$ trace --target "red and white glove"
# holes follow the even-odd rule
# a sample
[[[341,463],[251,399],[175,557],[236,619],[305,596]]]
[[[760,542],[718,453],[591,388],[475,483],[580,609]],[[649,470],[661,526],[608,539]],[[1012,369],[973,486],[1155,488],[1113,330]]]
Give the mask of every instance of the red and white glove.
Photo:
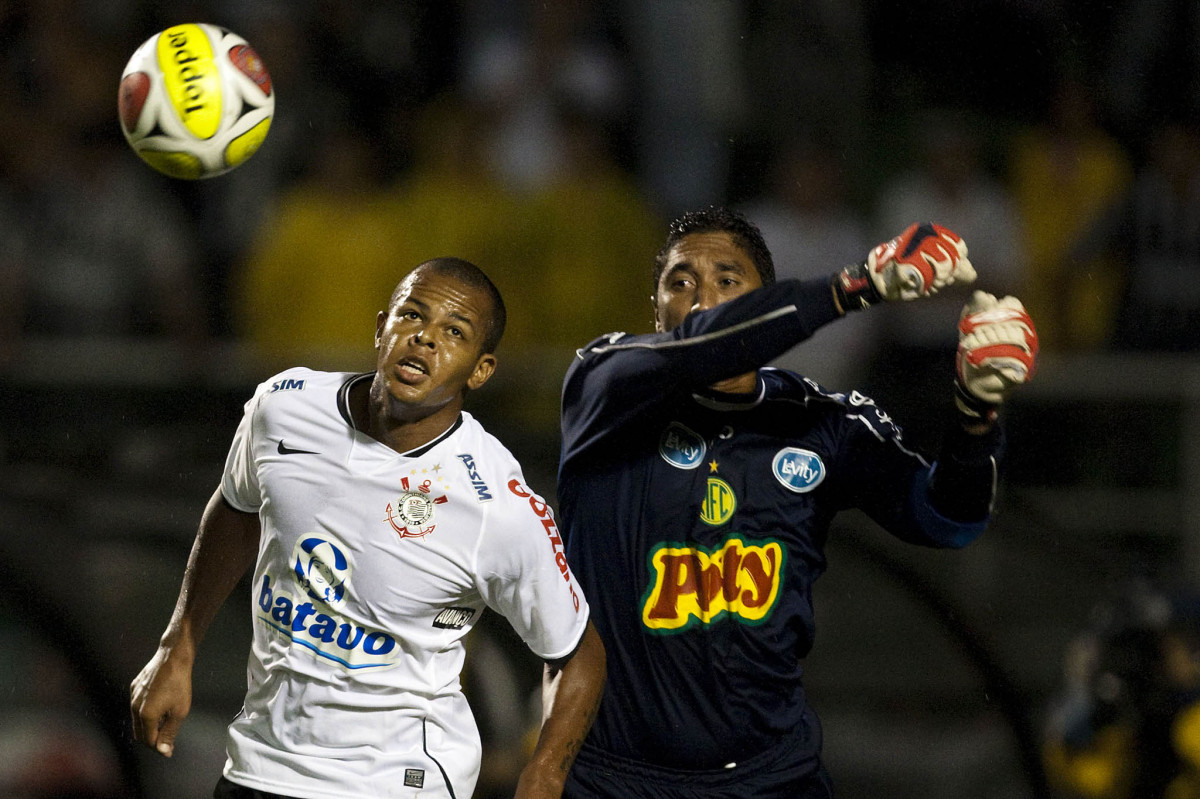
[[[848,266],[834,278],[834,290],[843,311],[859,310],[882,301],[907,301],[929,296],[946,286],[956,283],[971,283],[977,275],[967,256],[967,246],[960,236],[943,227],[932,223],[912,224],[897,237],[878,245],[869,253],[865,262]]]
[[[1032,320],[1019,300],[1011,295],[1001,299],[977,290],[963,309],[960,318],[956,370],[956,403],[960,411],[971,417],[991,421],[995,419],[998,407],[1013,388],[1028,382],[1034,375],[1038,350],[1038,336]]]

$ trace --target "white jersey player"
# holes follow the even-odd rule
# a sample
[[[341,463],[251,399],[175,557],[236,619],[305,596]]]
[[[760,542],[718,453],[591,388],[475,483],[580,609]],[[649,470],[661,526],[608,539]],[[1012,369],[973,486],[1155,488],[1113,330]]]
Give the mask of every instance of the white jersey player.
[[[588,605],[568,566],[549,506],[525,484],[517,461],[460,406],[466,391],[482,385],[494,370],[495,315],[503,326],[503,305],[487,278],[467,262],[443,258],[421,266],[402,281],[377,327],[378,370],[360,375],[291,369],[259,385],[236,432],[220,487],[204,517],[176,611],[158,652],[133,684],[134,726],[137,737],[168,755],[187,705],[179,705],[182,679],[189,694],[194,645],[219,604],[251,563],[253,633],[245,706],[229,728],[228,759],[217,796],[355,797],[471,796],[478,773],[481,741],[458,680],[464,659],[463,638],[488,606],[501,614],[558,678],[537,752],[522,776],[521,796],[556,796],[597,703],[603,680],[603,651],[588,622]],[[218,544],[224,531],[233,546]]]

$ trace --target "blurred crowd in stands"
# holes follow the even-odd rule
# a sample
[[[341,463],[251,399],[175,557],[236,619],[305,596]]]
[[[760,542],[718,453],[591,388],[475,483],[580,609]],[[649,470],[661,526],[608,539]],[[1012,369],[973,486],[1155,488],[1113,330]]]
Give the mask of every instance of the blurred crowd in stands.
[[[31,341],[160,341],[203,374],[230,343],[254,355],[258,380],[287,365],[364,370],[373,332],[346,323],[374,317],[402,273],[427,258],[451,254],[473,260],[495,278],[509,306],[509,328],[499,354],[522,399],[507,411],[517,424],[555,434],[559,381],[575,348],[608,331],[651,329],[650,266],[671,217],[709,203],[737,206],[762,228],[781,277],[826,276],[914,221],[932,219],[964,235],[985,291],[1020,295],[1038,324],[1043,349],[1057,353],[1120,351],[1188,353],[1200,349],[1200,5],[1182,0],[979,0],[560,0],[284,1],[39,0],[0,5],[0,375],[29,365]],[[124,143],[117,118],[117,85],[127,58],[151,34],[179,22],[215,22],[244,36],[264,59],[277,92],[275,116],[263,148],[239,169],[209,181],[176,181],[153,172]],[[948,382],[961,292],[919,307],[879,308],[823,330],[781,361],[834,389],[886,387],[897,418],[921,424],[909,411],[928,390],[895,372]],[[32,781],[23,796],[67,795]],[[28,780],[48,779],[56,769],[30,768]],[[13,783],[7,759],[0,759],[0,784]],[[117,782],[111,770],[93,778],[97,785]],[[520,707],[495,709],[498,716],[523,716]],[[78,756],[77,771],[104,770]],[[54,673],[37,683],[53,692]]]
[[[1021,294],[1051,349],[1192,350],[1200,339],[1200,170],[1198,16],[1191,4],[1170,2],[1052,3],[921,3],[688,0],[529,3],[205,2],[177,3],[48,1],[0,6],[0,236],[0,353],[16,359],[25,337],[50,335],[153,336],[173,339],[198,358],[213,338],[242,340],[272,364],[331,360],[370,336],[343,323],[377,307],[404,268],[447,252],[477,261],[495,275],[514,310],[506,351],[569,350],[604,332],[649,326],[647,266],[668,220],[683,209],[713,203],[737,204],[763,227],[783,275],[823,275],[917,219],[933,219],[965,235],[987,290]],[[133,156],[122,140],[116,117],[116,85],[127,55],[152,32],[184,19],[219,23],[247,37],[266,62],[278,90],[276,113],[267,142],[250,163],[223,177],[191,184],[158,176]],[[877,345],[938,349],[953,339],[943,306],[854,320],[817,338],[808,370],[835,387],[862,377]],[[914,47],[904,30],[938,29],[937,46]]]

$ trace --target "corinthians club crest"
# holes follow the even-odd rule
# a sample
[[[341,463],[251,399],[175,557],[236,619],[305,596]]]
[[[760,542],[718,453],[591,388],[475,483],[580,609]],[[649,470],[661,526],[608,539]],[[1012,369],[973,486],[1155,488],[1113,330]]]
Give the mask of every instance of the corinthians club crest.
[[[432,532],[436,527],[432,522],[436,506],[447,502],[447,497],[443,495],[435,497],[431,496],[431,481],[423,481],[414,489],[410,487],[410,480],[403,476],[401,483],[404,493],[393,503],[388,504],[386,510],[387,521],[401,538],[420,538]]]

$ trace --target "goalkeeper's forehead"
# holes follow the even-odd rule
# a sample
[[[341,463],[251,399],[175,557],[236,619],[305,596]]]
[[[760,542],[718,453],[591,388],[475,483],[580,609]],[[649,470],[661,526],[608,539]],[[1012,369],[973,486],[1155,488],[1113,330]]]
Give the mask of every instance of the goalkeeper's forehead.
[[[663,267],[663,274],[680,269],[704,267],[712,267],[720,271],[733,272],[762,279],[762,275],[751,254],[734,233],[723,230],[705,230],[686,234],[675,241],[667,251]]]

